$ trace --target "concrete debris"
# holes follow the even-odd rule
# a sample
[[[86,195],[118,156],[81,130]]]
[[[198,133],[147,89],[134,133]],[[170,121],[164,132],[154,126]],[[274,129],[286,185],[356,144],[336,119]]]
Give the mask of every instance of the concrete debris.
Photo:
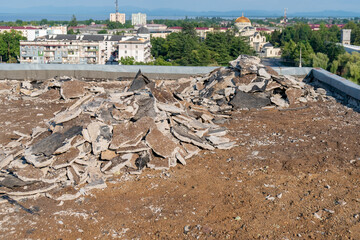
[[[61,201],[76,199],[93,188],[106,188],[106,179],[120,172],[128,172],[132,174],[139,174],[147,168],[166,170],[179,164],[186,165],[194,155],[198,154],[201,150],[230,149],[236,146],[238,140],[228,135],[227,129],[216,124],[231,117],[231,112],[236,109],[262,108],[271,106],[284,108],[298,103],[317,99],[324,92],[319,91],[315,92],[311,87],[291,77],[277,76],[260,64],[260,58],[243,55],[230,63],[230,67],[218,68],[205,76],[178,80],[175,87],[163,81],[153,82],[139,71],[133,81],[123,90],[91,86],[87,83],[71,79],[57,80],[53,79],[42,83],[24,82],[15,90],[7,85],[0,85],[0,90],[9,91],[16,91],[24,98],[36,97],[43,100],[65,101],[69,107],[55,114],[53,119],[48,120],[48,128],[34,126],[32,135],[17,133],[19,139],[6,145],[6,149],[15,149],[10,153],[0,155],[0,185],[9,190],[4,193],[15,196],[29,196],[46,193],[47,197]]]
[[[291,76],[279,76],[271,69],[260,64],[260,59],[253,56],[240,55],[236,60],[230,62],[230,67],[226,68],[218,68],[205,77],[193,79],[190,86],[184,89],[181,93],[182,98],[196,105],[200,105],[206,107],[212,114],[221,115],[228,114],[234,109],[241,109],[264,108],[272,105],[282,108],[301,102],[306,102],[305,99],[313,99],[317,97],[316,93],[313,89],[305,90],[309,86],[302,82]],[[326,94],[322,91],[321,94]]]

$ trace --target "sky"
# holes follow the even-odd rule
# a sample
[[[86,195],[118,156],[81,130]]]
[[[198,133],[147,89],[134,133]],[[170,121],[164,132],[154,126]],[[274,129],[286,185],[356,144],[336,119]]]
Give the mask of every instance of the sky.
[[[221,11],[244,10],[250,10],[283,11],[284,8],[288,8],[288,13],[303,12],[311,12],[329,10],[338,10],[356,12],[360,12],[360,0],[295,0],[223,0],[155,0],[133,0],[129,1],[119,0],[120,12],[122,6],[130,6],[145,9],[152,9],[165,8],[178,9],[192,11]],[[18,0],[12,1],[0,0],[1,6],[0,12],[6,13],[11,12],[21,12],[21,8],[32,8],[48,6],[54,8],[60,7],[62,12],[65,7],[71,9],[78,9],[82,6],[99,7],[113,7],[115,0]]]

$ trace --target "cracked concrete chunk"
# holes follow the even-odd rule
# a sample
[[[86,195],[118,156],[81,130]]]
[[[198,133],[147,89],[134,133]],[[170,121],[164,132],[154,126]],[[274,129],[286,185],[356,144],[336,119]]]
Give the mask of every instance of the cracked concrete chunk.
[[[104,160],[111,160],[116,157],[119,156],[115,151],[107,150],[103,151],[101,153],[101,159]]]
[[[271,102],[272,102],[277,105],[277,106],[282,107],[284,108],[289,106],[289,105],[285,99],[284,100],[280,94],[275,94],[275,95],[271,97]]]
[[[77,148],[71,148],[66,152],[60,155],[55,156],[55,160],[52,165],[53,167],[58,168],[65,167],[67,166],[74,160],[79,156],[80,152]]]
[[[303,94],[303,90],[294,88],[289,88],[291,89],[287,89],[285,92],[290,105],[295,104],[302,95]]]
[[[255,96],[255,95],[237,90],[235,95],[234,97],[230,102],[230,103],[235,109],[250,108],[248,109],[255,108],[259,108],[264,107],[270,104],[271,103],[269,99]]]
[[[134,79],[131,83],[129,88],[128,91],[131,92],[132,92],[143,89],[147,85],[152,83],[146,76],[141,73],[141,70],[139,70]]]
[[[270,79],[271,77],[271,76],[264,68],[260,68],[258,71],[258,75],[265,78],[266,79]]]
[[[131,145],[136,146],[147,133],[150,128],[150,127],[155,126],[154,120],[152,118],[148,117],[144,117],[139,120],[135,122],[122,123],[114,126],[113,134],[113,138],[111,143],[110,148],[115,150],[119,148],[124,147]]]
[[[136,121],[144,117],[150,117],[155,118],[157,114],[156,113],[154,106],[155,102],[155,99],[149,94],[141,94],[135,96],[135,100],[138,107],[135,114],[134,115],[133,120]]]
[[[72,80],[74,81],[67,81],[62,84],[61,89],[61,95],[62,95],[64,99],[68,99],[79,98],[85,95],[86,91],[85,86],[86,88],[88,84],[84,82],[76,80]]]
[[[80,108],[77,109],[69,110],[63,112],[56,115],[54,119],[54,123],[57,124],[63,123],[71,120],[79,116],[81,112],[82,112]]]
[[[28,164],[25,168],[20,169],[15,172],[16,176],[21,180],[25,182],[36,181],[40,181],[43,176],[45,175],[43,171],[38,168],[36,168],[32,165]]]
[[[177,146],[178,145],[169,138],[164,135],[156,128],[151,128],[151,129],[145,140],[146,140],[147,145],[157,154],[162,157],[167,158],[171,156]]]
[[[171,129],[172,134],[178,139],[183,142],[190,143],[191,143],[202,148],[210,150],[214,150],[214,147],[206,143],[205,141],[194,134],[194,135],[189,133],[189,130],[185,127],[177,126],[173,126]]]
[[[49,156],[53,154],[56,150],[65,144],[66,139],[69,139],[77,135],[81,134],[82,128],[81,126],[74,126],[68,130],[64,133],[55,133],[41,140],[25,151],[26,154],[25,157],[28,161],[31,158],[30,155],[40,155]],[[36,166],[36,162],[30,162],[32,163]]]
[[[230,142],[230,139],[222,137],[212,136],[206,138],[213,144],[216,145],[227,143]]]
[[[107,150],[110,144],[112,137],[112,127],[100,122],[93,122],[88,125],[87,130],[89,134],[90,140],[91,140],[93,153],[96,155],[100,154],[101,152]]]

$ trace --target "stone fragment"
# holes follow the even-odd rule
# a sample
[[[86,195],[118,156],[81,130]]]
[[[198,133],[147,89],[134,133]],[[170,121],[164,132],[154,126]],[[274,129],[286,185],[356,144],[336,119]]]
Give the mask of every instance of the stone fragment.
[[[303,92],[301,89],[291,88],[290,88],[285,91],[285,92],[290,105],[295,104],[301,96],[302,96]]]
[[[202,148],[210,150],[214,150],[214,147],[208,144],[202,139],[195,135],[189,133],[189,131],[186,127],[178,126],[173,126],[171,129],[172,134],[178,139],[183,142],[190,143],[191,143]]]
[[[21,187],[32,184],[34,182],[29,182],[23,181],[17,177],[13,175],[9,174],[0,173],[0,186],[3,186],[8,188]]]
[[[42,167],[44,162],[46,162],[47,158],[37,159],[36,155],[37,156],[43,156],[48,157],[52,155],[57,149],[64,145],[66,140],[71,138],[79,134],[81,134],[82,128],[83,127],[78,126],[74,126],[68,130],[64,133],[55,133],[39,141],[29,148],[25,150],[25,156],[26,160],[33,164],[37,167]]]
[[[255,95],[237,90],[235,95],[233,99],[230,102],[231,105],[236,109],[240,109],[247,108],[251,109],[252,108],[259,108],[264,107],[270,104],[271,103],[269,99],[255,96]]]
[[[278,106],[284,108],[288,107],[290,105],[286,102],[285,98],[284,100],[280,94],[275,94],[275,95],[271,97],[271,102],[272,102]]]
[[[14,156],[12,154],[5,157],[2,158],[4,159],[1,159],[0,164],[0,170],[1,170],[8,165],[14,160]]]
[[[76,80],[72,81],[67,81],[62,84],[60,92],[63,98],[66,99],[70,99],[79,98],[85,95],[86,91],[85,87],[87,87],[87,84],[84,82]]]
[[[137,153],[149,150],[150,149],[143,140],[140,143],[135,146],[121,147],[116,150],[117,153]]]
[[[175,155],[176,159],[183,165],[186,165],[186,161],[183,157],[179,152],[176,152]]]
[[[30,164],[27,164],[27,165],[25,168],[19,169],[15,172],[15,175],[21,180],[25,182],[38,181],[40,181],[43,176],[44,178],[44,172]]]
[[[260,68],[258,71],[258,75],[265,78],[266,79],[270,79],[271,77],[271,76],[264,68]]]
[[[127,111],[115,109],[113,109],[112,112],[112,117],[116,120],[120,121],[127,120],[131,119],[133,116],[133,114]]]
[[[135,114],[134,115],[133,120],[136,121],[144,117],[148,117],[155,118],[157,114],[156,113],[154,106],[155,102],[155,100],[149,93],[145,93],[145,94],[136,95],[135,100],[138,107]]]
[[[143,137],[146,135],[151,126],[155,126],[154,120],[152,118],[148,117],[144,117],[139,120],[135,122],[122,123],[120,124],[114,125],[112,143],[111,141],[110,149],[116,150],[117,149],[121,147],[134,146],[138,145]]]
[[[102,151],[107,150],[110,144],[112,137],[112,127],[100,122],[93,122],[88,125],[87,129],[92,145],[92,150],[94,155],[99,155]]]
[[[213,144],[216,145],[227,143],[230,142],[230,139],[222,137],[212,136],[206,138]]]
[[[184,113],[184,110],[177,107],[176,106],[162,103],[157,102],[159,103],[156,103],[157,108],[161,109],[160,110],[176,114],[179,114]]]
[[[111,160],[119,155],[115,153],[117,152],[115,152],[110,150],[104,150],[106,151],[102,151],[101,154],[101,159],[104,160]]]
[[[55,124],[58,124],[66,122],[71,120],[79,116],[82,111],[79,107],[78,109],[68,110],[60,113],[55,116],[54,120],[53,120]]]
[[[66,152],[60,155],[55,156],[55,160],[52,165],[53,167],[57,169],[69,166],[71,163],[72,162],[79,156],[80,152],[77,148],[71,148]]]
[[[134,79],[131,83],[129,88],[128,91],[131,92],[137,91],[142,89],[149,84],[153,83],[146,77],[146,76],[141,73],[141,70],[139,70]]]
[[[151,129],[147,136],[146,137],[146,142],[149,147],[157,154],[162,157],[167,158],[171,156],[175,150],[177,146],[178,145],[169,138],[164,135],[156,128],[151,128]]]
[[[185,157],[185,159],[188,159],[192,157],[200,152],[200,149],[197,147],[191,144],[183,143],[180,144],[184,147],[184,148],[188,154]]]

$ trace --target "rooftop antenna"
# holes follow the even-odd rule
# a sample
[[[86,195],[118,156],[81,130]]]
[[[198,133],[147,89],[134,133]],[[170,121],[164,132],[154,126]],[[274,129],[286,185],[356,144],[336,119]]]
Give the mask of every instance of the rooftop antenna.
[[[118,0],[115,0],[116,10],[116,22],[119,22],[118,15],[119,11]]]

